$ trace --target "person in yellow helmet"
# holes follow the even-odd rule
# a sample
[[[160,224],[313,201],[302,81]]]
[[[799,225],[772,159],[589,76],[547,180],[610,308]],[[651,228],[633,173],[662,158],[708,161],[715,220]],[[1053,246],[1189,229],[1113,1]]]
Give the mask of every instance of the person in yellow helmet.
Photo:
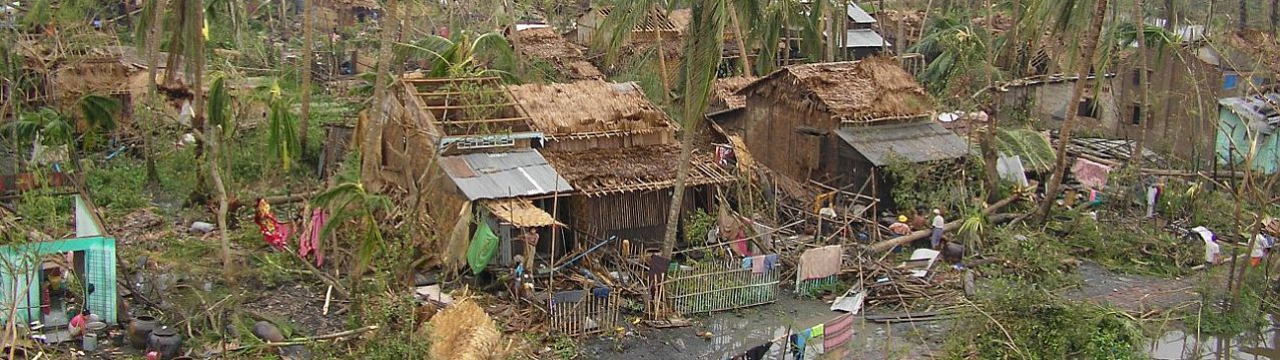
[[[891,238],[895,238],[907,235],[912,231],[911,226],[907,224],[909,218],[905,215],[899,215],[894,223],[888,227]],[[896,246],[894,250],[895,252],[899,252],[903,249],[901,246]]]

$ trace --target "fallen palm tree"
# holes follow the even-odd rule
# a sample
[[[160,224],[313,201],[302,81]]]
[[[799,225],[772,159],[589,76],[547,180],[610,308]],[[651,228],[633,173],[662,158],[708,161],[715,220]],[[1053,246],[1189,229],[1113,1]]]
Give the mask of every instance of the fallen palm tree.
[[[881,252],[890,250],[898,246],[911,243],[911,242],[929,237],[933,229],[925,229],[908,234],[904,236],[878,242],[869,246],[869,251],[874,252]],[[1011,220],[1018,215],[1012,214],[999,214],[993,215],[996,211],[1022,198],[1021,194],[1015,194],[988,206],[982,211],[983,215],[987,217],[989,222],[998,222]],[[943,230],[946,231],[954,231],[960,228],[965,219],[959,219],[945,224]]]

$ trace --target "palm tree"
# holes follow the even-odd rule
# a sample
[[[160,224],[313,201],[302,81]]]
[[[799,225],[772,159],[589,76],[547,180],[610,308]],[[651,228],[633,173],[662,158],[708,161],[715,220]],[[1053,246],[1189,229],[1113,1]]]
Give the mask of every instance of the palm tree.
[[[1077,74],[1080,80],[1075,82],[1061,128],[1056,157],[1057,162],[1054,172],[1046,189],[1046,199],[1038,206],[1037,213],[1041,218],[1047,217],[1050,209],[1060,191],[1067,164],[1067,145],[1070,141],[1071,132],[1078,113],[1071,106],[1079,103],[1088,84],[1087,78],[1092,64],[1092,60],[1097,50],[1102,26],[1106,13],[1108,0],[1095,0],[1093,17],[1085,37],[1081,42],[1080,51],[1076,59]]]
[[[148,90],[147,97],[149,104],[157,102],[157,87],[156,80],[158,73],[158,61],[159,34],[164,13],[163,9],[167,7],[167,0],[156,0],[144,2],[135,36],[140,40],[139,44],[144,44],[144,49],[148,68],[147,88]],[[144,129],[144,154],[146,165],[146,180],[153,185],[158,185],[160,181],[159,175],[156,165],[151,131]],[[153,111],[148,111],[152,116],[152,121],[157,122],[155,118],[157,113]],[[173,72],[173,68],[167,71]]]
[[[298,133],[299,153],[305,152],[308,138],[312,74],[312,69],[314,61],[313,47],[314,43],[313,35],[314,31],[312,21],[312,15],[311,2],[307,0],[303,0],[302,20],[303,24],[303,66],[300,90],[301,94],[301,102],[299,114]]]
[[[699,127],[703,125],[703,117],[720,62],[723,49],[723,36],[726,20],[727,2],[732,0],[701,0],[693,3],[692,12],[691,30],[685,40],[684,56],[682,60],[681,109],[682,126],[680,163],[677,170],[672,201],[669,212],[662,250],[663,257],[670,258],[677,238],[678,225],[685,193],[687,179],[691,164],[691,154]]]
[[[115,130],[117,126],[116,119],[122,109],[122,105],[117,99],[105,96],[93,94],[82,96],[76,103],[81,117],[89,127],[89,132],[85,137],[84,149],[92,147],[92,142],[98,132],[110,132]]]
[[[469,33],[461,32],[457,40],[431,35],[414,43],[396,43],[394,53],[397,61],[413,58],[429,58],[431,66],[425,77],[434,78],[463,77],[493,75],[502,77],[509,82],[515,82],[519,80],[509,71],[494,69],[486,65],[486,60],[500,69],[515,70],[519,61],[510,43],[502,34],[495,32],[484,33],[471,40]]]

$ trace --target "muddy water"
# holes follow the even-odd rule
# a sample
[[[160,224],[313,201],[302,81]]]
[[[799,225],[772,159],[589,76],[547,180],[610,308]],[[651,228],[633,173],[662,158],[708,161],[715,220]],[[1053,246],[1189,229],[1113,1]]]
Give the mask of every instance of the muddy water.
[[[1224,337],[1202,336],[1198,338],[1195,334],[1182,331],[1173,331],[1167,332],[1158,339],[1151,342],[1149,355],[1154,359],[1181,359],[1250,360],[1280,360],[1280,316],[1270,315],[1271,327],[1264,329],[1228,338]]]
[[[683,359],[726,359],[743,353],[751,348],[769,341],[784,338],[794,329],[806,329],[832,319],[840,314],[829,310],[829,304],[820,301],[796,299],[781,299],[776,303],[737,311],[721,313],[694,320],[692,326],[674,329],[652,329],[634,326],[621,340],[611,337],[593,339],[585,343],[582,349],[582,357],[590,359],[620,359],[631,360],[654,359],[670,360]],[[847,359],[906,359],[929,358],[930,348],[937,348],[945,336],[941,323],[901,324],[889,326],[864,321],[859,317],[854,324],[855,334],[850,346],[856,350],[848,352]],[[782,351],[783,341],[776,341],[765,359],[792,359]],[[806,356],[806,358],[831,359],[836,357]],[[698,336],[709,332],[710,336]]]

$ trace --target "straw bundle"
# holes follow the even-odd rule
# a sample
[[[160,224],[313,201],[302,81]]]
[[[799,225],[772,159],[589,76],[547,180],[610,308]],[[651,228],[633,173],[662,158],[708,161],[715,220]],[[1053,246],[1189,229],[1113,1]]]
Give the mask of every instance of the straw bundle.
[[[553,136],[581,133],[616,132],[645,132],[673,128],[667,115],[649,101],[634,83],[609,83],[597,80],[588,80],[571,83],[517,85],[510,87],[512,93],[526,111],[536,129]]]
[[[730,109],[746,108],[746,96],[736,94],[736,92],[757,79],[756,77],[741,76],[729,77],[731,78],[718,79],[714,84],[715,108],[719,110]]]
[[[468,299],[460,302],[451,307],[445,309],[433,317],[430,322],[432,330],[430,334],[432,359],[475,360],[502,359],[504,357],[500,348],[501,334],[493,321],[474,301]]]

